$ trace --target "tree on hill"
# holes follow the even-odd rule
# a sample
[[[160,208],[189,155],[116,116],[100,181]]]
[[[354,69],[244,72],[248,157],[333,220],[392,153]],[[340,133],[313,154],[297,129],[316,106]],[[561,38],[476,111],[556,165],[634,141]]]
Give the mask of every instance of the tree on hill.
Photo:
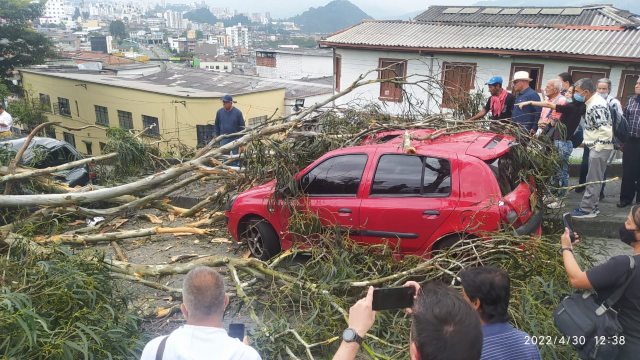
[[[334,0],[326,5],[316,8],[311,8],[303,13],[292,18],[291,20],[300,25],[302,29],[305,33],[332,33],[338,30],[351,26],[371,17],[365,13],[359,8],[348,0]]]
[[[243,15],[236,15],[228,19],[224,19],[223,22],[226,28],[227,27],[234,26],[240,23],[244,25],[247,25],[251,23],[251,21],[247,16]]]
[[[199,9],[191,10],[183,15],[183,17],[194,22],[199,23],[204,23],[214,25],[219,20],[211,12],[208,8],[201,8]]]
[[[123,39],[128,37],[127,34],[125,25],[123,21],[119,20],[116,20],[111,22],[109,26],[109,30],[112,36],[116,38]]]
[[[49,57],[54,55],[51,41],[45,36],[37,32],[32,28],[31,23],[36,21],[41,16],[43,8],[43,3],[36,3],[25,0],[3,0],[0,9],[0,19],[4,20],[0,24],[0,57],[0,81],[2,81],[14,68],[36,64],[41,64]]]
[[[74,21],[79,20],[77,19],[82,17],[80,16],[82,16],[80,11],[78,7],[76,7],[73,15],[72,18]]]

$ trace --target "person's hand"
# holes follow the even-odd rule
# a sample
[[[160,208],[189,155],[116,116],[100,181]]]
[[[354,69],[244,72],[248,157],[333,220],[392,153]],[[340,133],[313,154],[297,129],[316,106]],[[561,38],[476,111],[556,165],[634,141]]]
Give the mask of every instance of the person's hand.
[[[415,281],[408,281],[402,286],[405,287],[413,287],[415,290],[414,296],[414,300],[418,297],[421,292],[421,287],[419,283]],[[404,309],[405,313],[411,315],[412,313],[412,308],[408,308]]]
[[[561,237],[561,244],[562,248],[567,248],[572,249],[573,245],[575,245],[580,241],[579,236],[578,234],[574,232],[575,241],[572,244],[570,237],[570,229],[565,227],[565,231]]]
[[[250,345],[249,338],[249,337],[245,335],[242,342],[246,345]]]
[[[359,300],[349,309],[348,327],[354,329],[359,336],[363,337],[372,326],[375,320],[375,316],[376,312],[372,310],[373,294],[374,287],[370,286],[366,297]]]
[[[524,106],[530,105],[530,101],[527,101],[523,102],[516,104],[521,110]]]

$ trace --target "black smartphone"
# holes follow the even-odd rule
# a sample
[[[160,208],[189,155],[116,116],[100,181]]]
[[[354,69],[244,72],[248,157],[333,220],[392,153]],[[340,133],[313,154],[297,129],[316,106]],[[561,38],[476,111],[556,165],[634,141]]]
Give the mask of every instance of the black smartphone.
[[[575,232],[574,228],[571,214],[568,212],[563,214],[563,222],[565,227],[569,229],[571,242],[575,242]]]
[[[228,335],[233,338],[240,339],[238,340],[243,341],[245,334],[245,328],[244,324],[240,323],[231,323],[230,325],[229,323],[229,328]]]
[[[396,287],[394,288],[384,288],[374,289],[373,294],[373,302],[372,306],[373,310],[377,310],[400,309],[409,308],[413,306],[415,291],[415,287]]]

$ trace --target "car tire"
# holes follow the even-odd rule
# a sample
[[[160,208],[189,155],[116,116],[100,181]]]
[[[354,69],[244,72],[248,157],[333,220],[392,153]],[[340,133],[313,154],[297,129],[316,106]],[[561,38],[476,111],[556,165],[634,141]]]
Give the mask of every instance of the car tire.
[[[439,252],[443,251],[452,247],[463,238],[463,234],[453,234],[445,237],[434,244],[432,248],[432,252]]]
[[[241,241],[247,244],[253,256],[261,260],[269,260],[280,252],[281,248],[279,238],[272,226],[264,219],[260,218],[251,218],[246,224],[241,235]]]

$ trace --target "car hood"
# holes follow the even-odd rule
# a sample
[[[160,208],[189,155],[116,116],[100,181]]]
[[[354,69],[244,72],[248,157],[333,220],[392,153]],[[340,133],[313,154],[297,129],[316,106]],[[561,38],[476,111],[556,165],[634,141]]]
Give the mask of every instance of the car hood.
[[[242,193],[239,197],[262,197],[266,195],[270,196],[273,192],[276,184],[276,180],[275,179],[266,183],[252,188]]]

